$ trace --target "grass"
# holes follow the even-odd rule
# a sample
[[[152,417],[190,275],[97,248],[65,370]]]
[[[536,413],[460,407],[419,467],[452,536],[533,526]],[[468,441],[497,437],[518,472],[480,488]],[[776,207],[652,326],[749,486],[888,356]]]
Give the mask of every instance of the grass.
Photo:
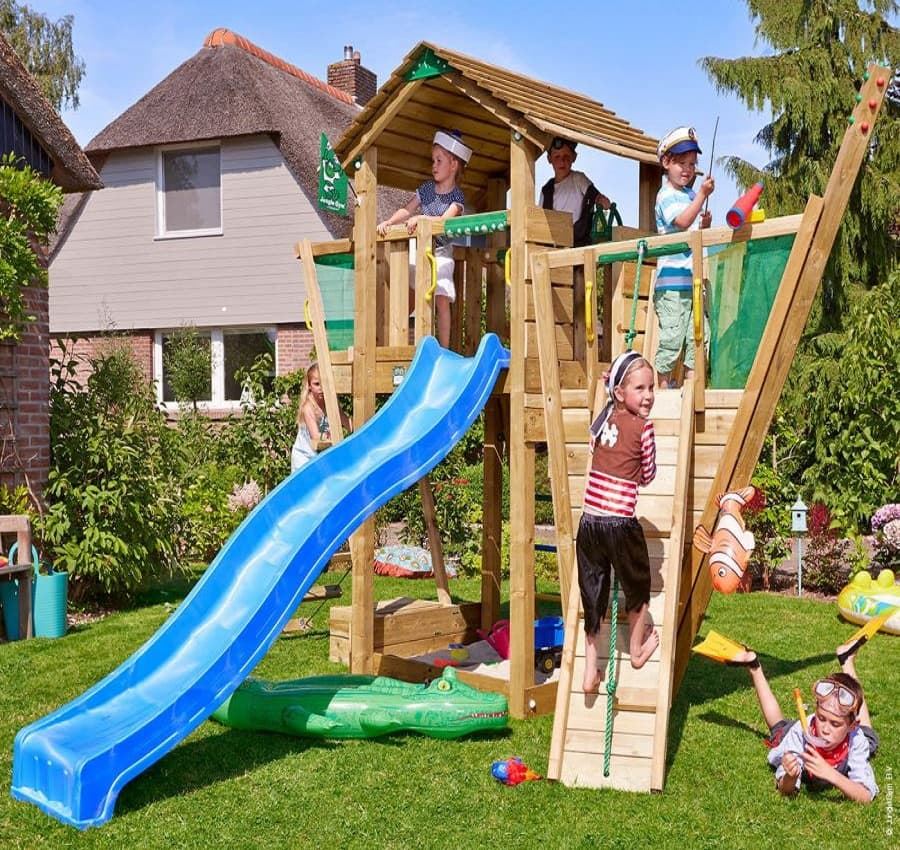
[[[575,790],[544,781],[507,789],[490,778],[491,761],[516,754],[539,773],[545,771],[553,718],[512,723],[508,734],[447,743],[413,736],[338,743],[235,731],[208,722],[122,791],[112,821],[82,834],[43,815],[37,808],[0,795],[0,843],[5,848],[281,848],[381,847],[388,848],[595,847],[714,848],[857,847],[876,848],[898,846],[887,833],[890,775],[900,767],[898,712],[900,689],[900,639],[879,635],[859,653],[858,666],[883,744],[874,766],[881,793],[872,806],[852,805],[834,792],[786,800],[777,797],[761,740],[763,726],[745,671],[693,658],[671,715],[668,784],[660,796]],[[0,781],[9,788],[13,738],[19,728],[76,696],[122,661],[157,629],[186,589],[170,585],[131,611],[117,613],[55,641],[37,640],[0,645]],[[806,688],[819,675],[834,669],[833,648],[853,630],[837,618],[834,604],[769,595],[715,596],[704,625],[755,646],[786,709],[794,686]],[[255,673],[266,678],[289,678],[339,669],[328,661],[327,613],[323,609],[314,620],[319,628],[304,636],[279,639]],[[378,597],[430,594],[431,583],[376,579]],[[457,579],[453,589],[466,598],[477,598],[477,582]]]

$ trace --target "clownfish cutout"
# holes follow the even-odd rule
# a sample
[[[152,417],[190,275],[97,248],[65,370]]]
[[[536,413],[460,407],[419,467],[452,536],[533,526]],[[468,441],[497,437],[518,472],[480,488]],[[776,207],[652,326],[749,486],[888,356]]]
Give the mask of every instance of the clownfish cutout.
[[[755,487],[749,486],[738,491],[721,494],[717,500],[719,511],[712,535],[702,526],[697,527],[693,536],[693,544],[699,551],[710,554],[709,563],[713,587],[721,593],[733,593],[740,585],[755,545],[754,534],[746,529],[742,514],[742,510],[755,494]]]

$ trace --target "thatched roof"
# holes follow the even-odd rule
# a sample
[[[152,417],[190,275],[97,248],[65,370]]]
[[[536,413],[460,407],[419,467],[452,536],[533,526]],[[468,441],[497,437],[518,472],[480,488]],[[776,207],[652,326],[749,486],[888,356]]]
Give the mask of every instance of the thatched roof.
[[[269,133],[307,197],[315,206],[318,191],[317,172],[321,131],[335,140],[358,112],[350,96],[226,30],[214,30],[206,40],[203,48],[171,73],[89,142],[85,149],[94,162],[112,150]],[[323,222],[334,235],[344,235],[348,221],[320,211]]]
[[[97,173],[69,130],[43,93],[36,81],[23,64],[8,41],[0,33],[0,95],[15,111],[21,121],[38,141],[53,161],[50,178],[66,192],[78,192],[102,188],[102,183]]]
[[[334,147],[345,168],[368,147],[378,145],[378,183],[409,189],[430,178],[431,140],[436,129],[460,129],[466,144],[473,149],[473,156],[462,181],[463,188],[475,196],[486,188],[489,178],[509,176],[509,131],[519,132],[543,150],[557,134],[614,154],[642,162],[657,164],[656,141],[590,97],[523,76],[426,42],[419,43],[407,56]]]

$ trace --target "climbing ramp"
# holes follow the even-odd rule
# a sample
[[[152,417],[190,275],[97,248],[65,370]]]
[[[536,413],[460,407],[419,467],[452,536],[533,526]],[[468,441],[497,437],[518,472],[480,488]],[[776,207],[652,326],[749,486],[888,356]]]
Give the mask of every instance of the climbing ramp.
[[[582,612],[574,570],[568,599],[565,640],[547,778],[561,780],[565,785],[596,788],[607,787],[636,791],[662,790],[663,784],[677,617],[681,561],[686,538],[687,498],[693,446],[693,386],[688,384],[683,389],[658,391],[652,414],[657,442],[657,477],[639,493],[637,512],[646,536],[651,564],[651,589],[650,612],[660,635],[660,646],[640,671],[631,667],[628,654],[629,632],[625,616],[624,596],[619,596],[616,646],[613,659],[615,696],[607,696],[610,628],[609,612],[601,628],[598,666],[605,671],[599,694],[582,693],[585,643]],[[586,451],[571,453],[570,488],[573,512],[579,511],[588,459]],[[612,700],[611,735],[607,736],[608,701]],[[608,775],[604,775],[604,764],[608,761]]]

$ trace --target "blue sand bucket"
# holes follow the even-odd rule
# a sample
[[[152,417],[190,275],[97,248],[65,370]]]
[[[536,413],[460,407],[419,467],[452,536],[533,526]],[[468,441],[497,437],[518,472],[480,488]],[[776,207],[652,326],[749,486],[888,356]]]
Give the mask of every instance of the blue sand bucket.
[[[18,585],[16,580],[5,580],[0,583],[0,605],[2,603],[4,626],[8,641],[19,640]]]
[[[36,548],[32,546],[32,562],[34,567],[33,598],[34,631],[35,637],[58,638],[64,636],[66,631],[67,591],[68,573],[53,571],[45,575],[40,572],[39,557]],[[14,543],[9,552],[9,558],[12,563],[18,546]]]

